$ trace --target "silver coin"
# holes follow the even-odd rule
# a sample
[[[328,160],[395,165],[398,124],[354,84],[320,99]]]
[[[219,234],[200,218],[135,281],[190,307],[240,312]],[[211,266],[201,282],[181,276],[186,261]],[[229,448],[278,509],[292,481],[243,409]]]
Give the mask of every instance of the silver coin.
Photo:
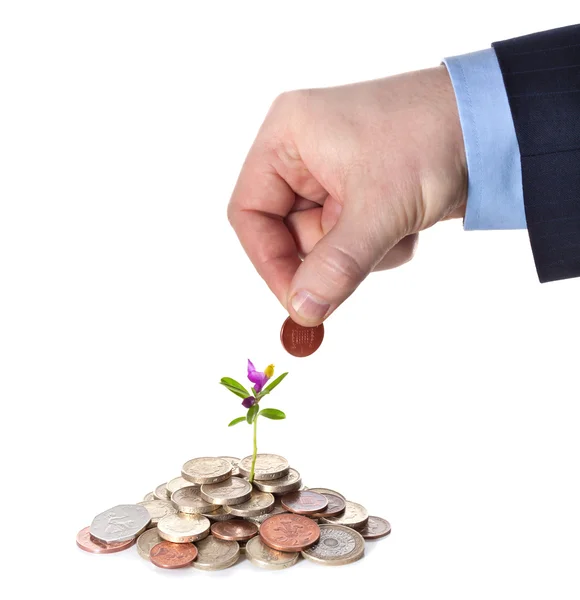
[[[207,518],[197,514],[190,514],[176,513],[163,518],[158,522],[158,533],[164,540],[176,543],[183,543],[192,542],[203,539],[209,535],[211,523]]]
[[[188,481],[198,484],[215,483],[228,479],[231,475],[233,469],[229,460],[213,457],[199,457],[191,460],[185,463],[182,468],[182,477]]]
[[[235,457],[225,456],[221,456],[217,458],[221,458],[224,459],[229,460],[232,466],[232,476],[239,476],[240,474],[238,466],[240,459]]]
[[[179,489],[186,487],[200,487],[200,486],[189,481],[180,476],[169,481],[166,485],[167,491],[169,494],[169,496]]]
[[[151,516],[151,526],[156,525],[160,519],[170,514],[174,514],[178,511],[169,500],[164,500],[152,499],[154,500],[138,502],[138,504],[145,507]]]
[[[262,568],[275,570],[287,568],[293,566],[298,560],[299,556],[299,552],[282,552],[271,548],[264,544],[258,535],[248,541],[245,548],[246,558],[255,565]]]
[[[250,499],[252,491],[252,485],[247,481],[239,477],[232,477],[222,482],[211,484],[203,484],[200,491],[201,497],[209,503],[220,505],[238,505],[243,503]]]
[[[351,528],[337,525],[324,524],[320,526],[320,538],[317,543],[301,552],[303,557],[318,563],[328,565],[345,565],[359,560],[364,554],[365,543],[363,538],[360,533]]]
[[[325,517],[321,518],[321,523],[336,525],[341,525],[355,529],[360,529],[366,525],[368,521],[368,511],[361,505],[347,500],[346,505],[345,512],[339,516],[333,517]]]
[[[136,544],[139,555],[146,560],[150,560],[150,552],[153,547],[159,543],[165,541],[159,536],[157,527],[152,527],[154,528],[149,529],[140,535],[138,539]]]
[[[200,541],[196,542],[198,553],[196,560],[192,564],[193,567],[198,569],[214,571],[224,569],[232,566],[238,561],[240,554],[239,544],[234,541],[227,541],[216,538],[212,535],[209,536]]]
[[[333,494],[340,497],[341,498],[346,501],[346,500],[345,496],[333,490],[325,488],[309,488],[305,487],[304,489],[315,492],[325,494]]]
[[[275,500],[273,495],[269,493],[253,490],[250,499],[243,503],[237,505],[225,507],[225,511],[233,515],[240,517],[252,517],[271,512],[273,509]]]
[[[150,492],[144,496],[143,501],[149,501],[155,499],[155,497],[154,492]]]
[[[371,540],[382,538],[390,534],[391,532],[391,526],[389,522],[382,518],[374,516],[369,516],[367,524],[359,530],[364,539]]]
[[[90,528],[90,534],[98,540],[107,543],[121,542],[130,540],[135,538],[143,532],[149,524],[151,519],[149,512],[143,506],[133,504],[129,505],[119,505],[101,513],[94,518]]]
[[[289,465],[287,460],[279,455],[271,454],[257,454],[254,475],[254,480],[263,481],[280,478],[286,475],[289,470]],[[247,477],[250,476],[252,460],[253,456],[248,456],[240,461],[238,467],[241,474]]]
[[[185,487],[178,490],[172,494],[171,501],[174,507],[180,512],[190,514],[201,514],[211,512],[216,509],[215,505],[206,502],[201,496],[200,488],[196,487]]]
[[[259,491],[268,492],[276,494],[283,494],[299,490],[302,485],[301,476],[295,469],[291,468],[285,476],[273,480],[265,481],[253,481],[254,485]]]
[[[162,500],[168,500],[170,497],[166,487],[166,482],[158,486],[157,486],[157,487],[153,493],[155,497],[156,498]]]
[[[283,507],[279,506],[275,506],[271,512],[256,516],[252,517],[246,517],[246,521],[247,520],[260,526],[263,522],[272,516],[279,514],[288,513]]]
[[[218,522],[230,520],[235,518],[235,516],[227,512],[226,511],[224,506],[220,506],[212,505],[216,509],[209,512],[205,512],[201,514],[206,517],[210,519],[211,521]]]

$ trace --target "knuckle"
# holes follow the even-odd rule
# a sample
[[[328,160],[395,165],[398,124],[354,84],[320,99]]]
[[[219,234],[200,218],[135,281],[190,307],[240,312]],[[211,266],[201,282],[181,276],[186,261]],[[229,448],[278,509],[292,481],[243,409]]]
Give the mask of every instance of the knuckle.
[[[235,227],[235,216],[237,211],[236,210],[233,203],[229,202],[227,206],[227,211],[226,211],[229,224],[233,227]]]
[[[270,115],[278,115],[282,114],[289,119],[296,119],[302,116],[308,109],[309,102],[313,94],[313,90],[307,89],[299,89],[281,92],[271,104]]]
[[[342,249],[335,247],[330,247],[327,252],[322,253],[321,260],[321,267],[319,275],[327,286],[330,288],[342,289],[355,287],[367,275],[366,271],[350,253]]]

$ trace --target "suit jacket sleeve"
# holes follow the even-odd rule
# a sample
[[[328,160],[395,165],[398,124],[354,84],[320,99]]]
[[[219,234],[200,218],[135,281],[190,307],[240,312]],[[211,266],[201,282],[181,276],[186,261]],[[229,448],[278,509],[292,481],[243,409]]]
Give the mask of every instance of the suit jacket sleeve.
[[[580,24],[494,43],[510,106],[521,156],[522,182],[527,225],[533,254],[539,278],[543,282],[580,276]]]

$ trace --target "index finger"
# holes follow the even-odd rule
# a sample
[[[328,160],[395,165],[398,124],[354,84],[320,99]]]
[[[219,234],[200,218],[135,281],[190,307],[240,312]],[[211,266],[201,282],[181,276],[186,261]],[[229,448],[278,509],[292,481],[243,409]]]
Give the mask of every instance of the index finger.
[[[287,296],[291,281],[301,262],[295,241],[283,218],[292,210],[296,196],[294,191],[275,169],[268,151],[259,149],[255,144],[250,151],[242,168],[228,207],[228,218],[249,258],[260,275],[284,307],[287,308]]]

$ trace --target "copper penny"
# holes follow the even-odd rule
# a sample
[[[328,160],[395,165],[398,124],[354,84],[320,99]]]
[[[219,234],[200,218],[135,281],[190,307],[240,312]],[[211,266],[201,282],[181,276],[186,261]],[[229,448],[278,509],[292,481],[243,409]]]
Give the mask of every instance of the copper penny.
[[[344,513],[346,508],[346,503],[344,499],[334,494],[325,493],[321,494],[328,499],[328,506],[323,511],[310,515],[313,518],[318,518],[336,516],[340,515]]]
[[[123,542],[107,543],[98,541],[90,536],[90,526],[84,528],[77,534],[76,541],[78,547],[87,552],[98,554],[108,554],[122,551],[132,546],[135,542],[136,538]]]
[[[321,494],[309,491],[297,491],[295,492],[288,493],[281,497],[281,501],[282,507],[293,513],[305,515],[311,515],[322,512],[328,506],[329,502],[328,498]]]
[[[260,528],[260,537],[265,544],[271,548],[284,552],[297,552],[305,549],[316,543],[320,537],[320,528],[313,520],[307,517],[295,514],[287,513],[275,515],[263,522]]]
[[[243,542],[247,541],[257,535],[259,530],[257,525],[253,523],[239,519],[234,519],[232,520],[214,523],[211,528],[211,533],[216,537],[223,540]]]
[[[152,563],[159,567],[169,569],[181,568],[190,564],[197,556],[198,552],[196,547],[191,543],[176,543],[164,541],[152,547],[150,554],[150,559]]]
[[[320,346],[323,340],[324,334],[324,329],[323,324],[313,327],[306,327],[296,324],[289,316],[284,322],[282,326],[280,335],[282,344],[286,351],[290,354],[297,357],[305,357],[314,353]]]

